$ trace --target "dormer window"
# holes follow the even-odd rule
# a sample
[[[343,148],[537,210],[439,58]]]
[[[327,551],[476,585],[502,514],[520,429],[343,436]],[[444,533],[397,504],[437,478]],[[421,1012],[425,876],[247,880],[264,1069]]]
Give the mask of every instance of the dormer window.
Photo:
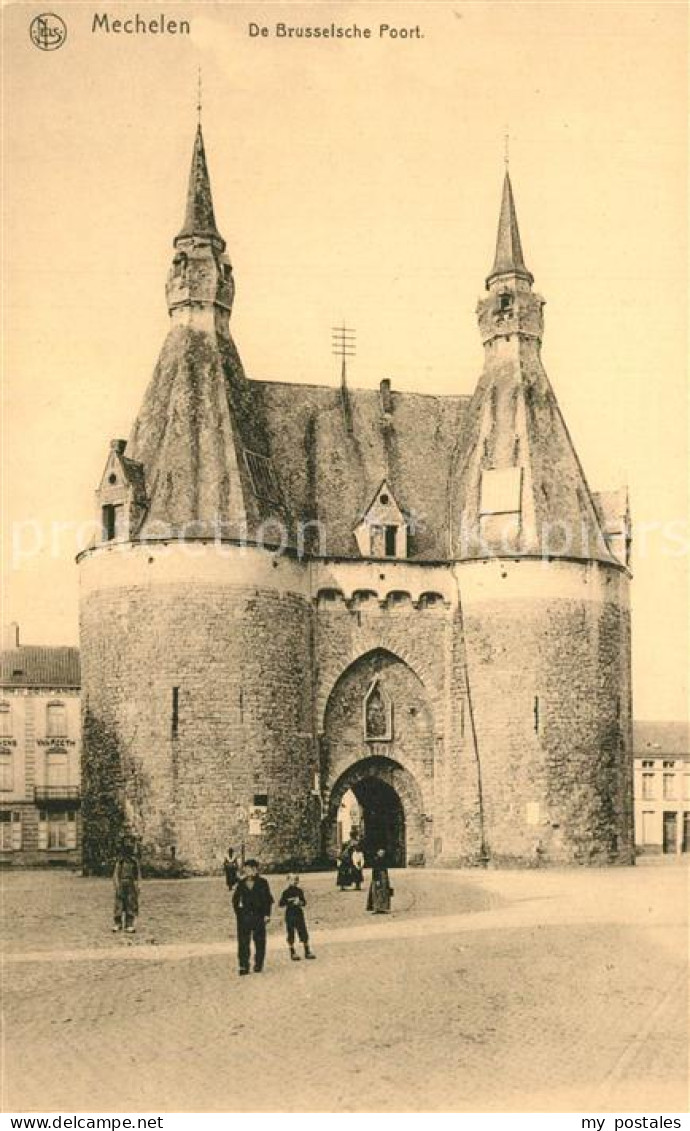
[[[115,505],[109,504],[102,507],[102,533],[103,541],[113,541],[117,536],[119,527],[121,520],[122,505]]]
[[[118,439],[111,442],[109,456],[97,492],[101,529],[101,543],[127,540],[137,528],[146,508],[144,477],[142,465],[125,457],[126,441]]]
[[[361,556],[377,559],[405,559],[408,555],[408,524],[406,516],[398,504],[388,483],[384,481],[380,486],[362,517],[354,532]]]

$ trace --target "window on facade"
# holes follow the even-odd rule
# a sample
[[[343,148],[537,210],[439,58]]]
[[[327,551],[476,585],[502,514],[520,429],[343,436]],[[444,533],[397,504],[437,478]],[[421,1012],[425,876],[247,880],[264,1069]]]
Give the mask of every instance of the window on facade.
[[[654,766],[654,762],[650,760],[643,760],[642,763],[642,767],[645,768],[653,768]]]
[[[666,799],[671,799],[675,797],[675,774],[663,774],[663,797]]]
[[[21,814],[18,812],[4,811],[0,813],[0,852],[17,851],[21,850],[22,844],[22,831]]]
[[[268,804],[268,794],[264,793],[255,793],[253,803],[255,807],[260,808],[267,808]]]
[[[658,838],[657,825],[654,811],[643,811],[642,816],[642,841],[644,845],[650,845],[656,843]]]
[[[675,761],[668,760],[664,760],[663,763],[663,768],[666,769],[673,769],[675,766]]]
[[[66,716],[66,706],[62,703],[51,703],[47,705],[46,714],[46,733],[49,738],[65,737],[67,733]]]
[[[76,813],[72,811],[55,811],[49,810],[39,812],[39,827],[38,846],[40,850],[60,850],[76,848]]]
[[[648,800],[653,799],[655,795],[654,786],[654,773],[644,773],[642,777],[642,794],[643,798]]]
[[[12,733],[12,716],[10,703],[2,702],[0,705],[0,737],[10,737]]]
[[[0,791],[11,791],[13,788],[13,756],[11,752],[0,752]]]
[[[49,751],[46,757],[46,784],[50,790],[66,786],[68,785],[69,777],[68,754],[63,751]]]
[[[393,525],[386,525],[384,528],[385,557],[396,557],[397,540],[397,527]]]

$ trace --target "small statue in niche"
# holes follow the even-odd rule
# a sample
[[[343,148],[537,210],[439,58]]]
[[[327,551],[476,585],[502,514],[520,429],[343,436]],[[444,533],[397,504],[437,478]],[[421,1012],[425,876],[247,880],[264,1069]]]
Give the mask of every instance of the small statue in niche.
[[[365,735],[367,739],[385,739],[389,737],[389,715],[388,708],[380,687],[376,684],[371,690],[366,700],[365,707]]]

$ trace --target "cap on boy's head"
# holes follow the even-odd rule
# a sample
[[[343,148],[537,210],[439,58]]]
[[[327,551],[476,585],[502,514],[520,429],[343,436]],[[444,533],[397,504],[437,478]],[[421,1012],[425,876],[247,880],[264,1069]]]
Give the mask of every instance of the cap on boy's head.
[[[245,862],[245,868],[250,868],[258,870],[259,865],[257,860],[253,859],[247,859]]]

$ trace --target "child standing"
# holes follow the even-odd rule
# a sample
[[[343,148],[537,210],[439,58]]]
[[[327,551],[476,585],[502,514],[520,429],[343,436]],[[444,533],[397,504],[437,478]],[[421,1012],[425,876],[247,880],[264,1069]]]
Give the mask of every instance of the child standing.
[[[299,962],[299,957],[295,951],[295,934],[304,946],[304,953],[305,959],[316,959],[309,946],[309,938],[303,909],[306,905],[306,899],[303,891],[299,884],[299,876],[295,874],[287,875],[287,886],[280,896],[279,906],[285,908],[285,918],[287,941],[290,951],[291,960]]]

